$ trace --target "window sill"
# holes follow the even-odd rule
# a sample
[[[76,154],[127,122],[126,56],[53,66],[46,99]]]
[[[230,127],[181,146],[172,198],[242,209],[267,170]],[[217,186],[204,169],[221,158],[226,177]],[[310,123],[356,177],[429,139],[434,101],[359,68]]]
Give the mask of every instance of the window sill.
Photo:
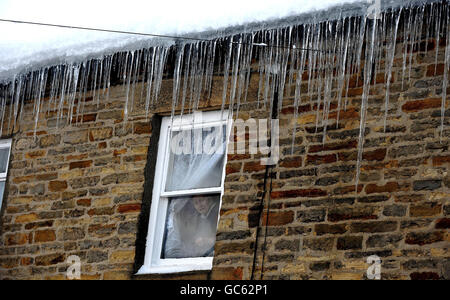
[[[208,262],[203,263],[192,264],[178,265],[171,265],[153,266],[149,266],[143,265],[135,275],[139,275],[160,274],[171,274],[188,272],[199,271],[208,271],[212,270],[212,263]]]

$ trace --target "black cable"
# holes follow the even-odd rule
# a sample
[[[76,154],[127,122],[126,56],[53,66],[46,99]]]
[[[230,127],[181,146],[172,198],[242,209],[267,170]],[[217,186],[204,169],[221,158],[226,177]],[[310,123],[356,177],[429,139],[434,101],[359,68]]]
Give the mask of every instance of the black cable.
[[[269,197],[268,202],[266,219],[265,226],[265,231],[264,242],[262,246],[262,254],[261,271],[260,278],[262,281],[263,275],[263,271],[265,256],[267,241],[267,236],[269,223],[270,205],[271,196],[270,193],[272,192],[273,170],[274,165],[267,165],[266,167],[264,179],[264,190],[261,199],[259,207],[258,216],[258,223],[255,240],[255,248],[251,276],[250,280],[254,280],[254,275],[256,268],[256,261],[257,257],[258,243],[260,235],[261,227],[261,218],[263,214],[264,206],[264,200],[266,196],[267,190],[267,182],[270,175]],[[277,85],[274,91],[272,110],[271,113],[271,119],[273,120],[278,118],[278,114],[277,109],[278,105],[279,97]],[[272,157],[272,136],[268,140],[269,152],[268,157]]]

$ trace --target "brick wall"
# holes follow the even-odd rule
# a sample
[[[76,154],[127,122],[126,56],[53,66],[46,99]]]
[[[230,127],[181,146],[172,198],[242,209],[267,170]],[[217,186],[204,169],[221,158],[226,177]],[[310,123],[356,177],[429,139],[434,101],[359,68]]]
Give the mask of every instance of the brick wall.
[[[83,123],[61,124],[57,129],[56,112],[41,116],[34,139],[33,103],[27,104],[23,121],[11,130],[13,139],[10,166],[1,217],[0,262],[0,279],[64,279],[67,267],[66,258],[77,254],[82,260],[82,279],[148,279],[159,278],[182,279],[247,279],[252,278],[277,279],[364,279],[367,267],[366,258],[374,253],[382,258],[382,276],[386,279],[449,279],[449,238],[448,233],[450,205],[449,143],[450,127],[445,128],[441,143],[439,134],[443,57],[439,56],[438,75],[434,76],[434,51],[413,53],[412,82],[401,83],[402,60],[399,42],[399,57],[395,61],[387,132],[383,131],[384,84],[379,83],[372,88],[360,182],[355,193],[356,158],[362,88],[362,80],[352,79],[347,111],[340,111],[340,124],[336,128],[337,102],[331,104],[330,123],[324,144],[322,144],[322,128],[315,129],[316,109],[306,94],[302,100],[297,120],[293,118],[293,94],[285,97],[280,118],[281,161],[274,167],[260,166],[261,155],[229,155],[226,180],[216,245],[213,272],[139,277],[132,276],[139,215],[141,210],[145,178],[144,174],[152,129],[141,104],[137,104],[127,122],[123,121],[124,87],[119,85],[111,88],[109,101],[101,100],[99,106],[93,101],[84,108]],[[266,109],[256,108],[258,73],[253,73],[248,103],[241,107],[240,118],[266,118],[270,115]],[[212,97],[201,102],[202,109],[220,108],[222,79],[215,78]],[[161,106],[151,112],[161,114],[170,112],[171,80],[166,80],[162,86]],[[297,125],[294,151],[291,155],[291,139],[294,121]]]

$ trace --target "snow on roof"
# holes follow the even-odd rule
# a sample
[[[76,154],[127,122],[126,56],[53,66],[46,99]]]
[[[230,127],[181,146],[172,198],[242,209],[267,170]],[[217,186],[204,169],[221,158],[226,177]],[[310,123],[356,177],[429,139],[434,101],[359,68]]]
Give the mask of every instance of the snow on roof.
[[[132,0],[122,1],[102,0],[98,1],[84,0],[65,2],[58,0],[0,0],[0,19],[7,19],[126,31],[171,35],[182,35],[215,30],[257,22],[262,22],[306,14],[313,15],[317,12],[328,10],[337,11],[340,7],[365,3],[366,7],[374,0],[273,0],[269,1],[255,0],[241,0],[213,1],[209,0],[145,1]],[[121,50],[136,49],[144,45],[149,46],[152,42],[151,38],[138,36],[32,25],[0,22],[0,80],[10,79],[13,75],[46,66],[61,63],[86,59]],[[406,2],[395,0],[382,0],[386,2]]]

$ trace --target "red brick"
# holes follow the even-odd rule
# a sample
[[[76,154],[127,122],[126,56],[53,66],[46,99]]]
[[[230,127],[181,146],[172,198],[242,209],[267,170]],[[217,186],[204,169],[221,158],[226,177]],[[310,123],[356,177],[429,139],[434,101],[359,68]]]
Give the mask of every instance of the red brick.
[[[361,96],[363,93],[363,89],[362,87],[358,87],[356,88],[352,88],[348,90],[348,94],[346,94],[350,97]],[[343,94],[344,96],[346,92],[346,91],[344,89]]]
[[[83,161],[71,162],[69,166],[70,171],[71,170],[77,168],[86,168],[91,166],[92,162],[92,160],[87,160],[89,161]]]
[[[284,211],[280,212],[269,212],[268,218],[267,216],[267,212],[264,212],[263,216],[262,217],[263,226],[276,226],[285,225],[293,222],[294,218],[294,212],[292,211]]]
[[[435,64],[429,65],[427,68],[427,72],[426,76],[429,77],[440,76],[444,74],[445,69],[445,65],[441,63],[436,65]]]
[[[307,197],[317,197],[326,196],[327,192],[323,190],[319,189],[300,189],[298,190],[279,191],[275,191],[271,193],[271,198],[276,199],[288,198]]]
[[[243,171],[246,172],[250,172],[248,173],[263,171],[266,169],[266,166],[261,164],[261,162],[260,161],[257,161],[253,162],[248,162],[244,164],[244,168]]]
[[[383,161],[386,156],[387,150],[385,149],[378,149],[376,150],[363,153],[363,160],[374,161]]]
[[[55,192],[62,191],[66,189],[67,189],[68,186],[66,181],[50,181],[48,187],[50,191]]]
[[[96,120],[97,114],[95,113],[93,114],[86,114],[81,116],[77,116],[77,117],[72,119],[72,124],[83,122],[82,123],[90,122],[94,122]]]
[[[227,175],[235,173],[239,173],[241,169],[241,163],[228,163],[226,167],[226,173]]]
[[[436,223],[435,228],[438,229],[450,229],[450,218],[442,218],[444,219],[440,219],[436,221]]]
[[[22,233],[17,233],[15,234],[6,235],[5,238],[5,245],[9,245],[7,246],[14,245],[22,245],[28,243],[28,242],[30,239],[28,234]]]
[[[135,123],[134,126],[134,134],[150,134],[151,132],[151,125],[150,123],[146,123],[140,122],[142,123]]]
[[[44,150],[38,150],[30,152],[29,152],[25,154],[25,157],[29,159],[33,159],[45,156],[46,155],[46,151]]]
[[[86,207],[91,205],[91,199],[81,199],[77,200],[77,205],[82,206],[86,206]]]
[[[441,204],[440,204],[432,202],[428,203],[422,203],[414,205],[411,205],[410,210],[410,216],[413,217],[420,217],[433,216],[440,215],[442,206]]]
[[[339,187],[334,190],[333,193],[339,195],[343,195],[357,192],[358,193],[362,192],[363,186],[362,184],[359,184],[356,190],[355,185],[352,185],[343,187]]]
[[[330,151],[346,149],[352,149],[357,147],[358,142],[355,140],[351,141],[350,141],[343,143],[337,143],[321,145],[314,145],[309,147],[309,153],[313,153],[326,151]]]
[[[36,231],[34,234],[34,242],[37,243],[54,241],[56,238],[55,232],[52,230],[39,230],[41,231]]]
[[[422,110],[441,107],[442,101],[442,99],[438,98],[429,98],[431,99],[412,101],[410,101],[406,103],[402,106],[402,110],[407,113],[412,112],[416,112]]]
[[[281,166],[279,167],[292,168],[298,168],[302,166],[302,157],[294,157],[290,158],[286,158],[281,161],[279,165]]]
[[[432,160],[433,162],[433,166],[441,166],[441,165],[450,163],[450,154],[449,156],[445,156],[433,157]]]
[[[249,159],[252,157],[248,154],[228,154],[227,159],[228,161],[239,160],[244,160]]]
[[[308,104],[304,105],[298,106],[298,111],[299,115],[301,113],[308,112],[312,110],[310,104]],[[281,113],[287,115],[293,115],[295,110],[295,108],[293,107],[287,107],[282,109]]]
[[[116,156],[122,155],[120,154],[125,154],[127,151],[127,149],[123,149],[117,150],[118,149],[114,150],[113,155],[113,156],[117,157]]]
[[[357,112],[354,108],[350,108],[345,111],[346,110],[341,110],[339,114],[339,118],[340,120],[351,119],[359,119],[359,112]],[[337,119],[337,112],[330,112],[329,117],[329,119]]]
[[[214,280],[242,280],[243,276],[243,271],[241,267],[235,268],[230,267],[228,268],[214,268],[211,274],[211,279]]]
[[[336,154],[330,154],[328,155],[322,155],[324,156],[318,155],[307,155],[307,160],[306,158],[307,164],[313,164],[315,165],[332,163],[337,161],[337,159]]]
[[[390,182],[382,186],[379,186],[375,184],[370,184],[366,186],[365,191],[367,194],[378,193],[393,192],[398,190],[399,188],[399,186],[397,182]]]
[[[122,204],[124,205],[119,205],[118,209],[116,210],[120,213],[129,213],[140,212],[141,208],[141,205],[139,204]]]
[[[32,264],[33,262],[33,258],[29,257],[23,257],[22,259],[21,257],[20,264],[23,266],[28,266]]]

